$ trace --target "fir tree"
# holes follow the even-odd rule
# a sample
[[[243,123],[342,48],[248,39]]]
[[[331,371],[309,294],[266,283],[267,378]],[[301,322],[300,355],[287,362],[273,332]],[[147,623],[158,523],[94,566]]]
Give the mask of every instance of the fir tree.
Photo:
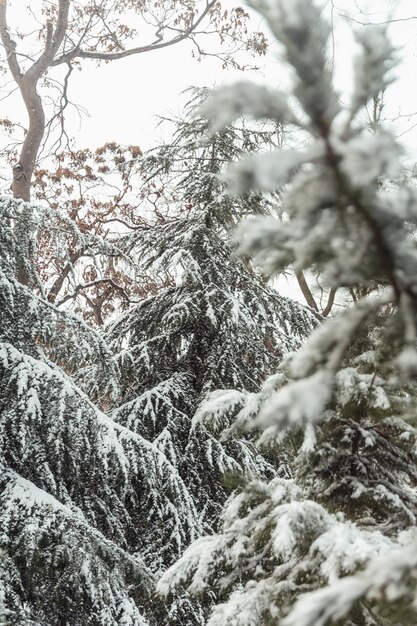
[[[417,219],[416,193],[404,182],[399,165],[401,150],[394,138],[381,128],[372,136],[361,123],[360,114],[366,103],[387,87],[396,56],[383,28],[367,28],[357,36],[360,52],[356,60],[354,89],[350,105],[341,111],[325,52],[330,28],[312,0],[252,2],[268,22],[275,37],[281,42],[294,75],[293,93],[301,108],[297,115],[282,93],[248,84],[222,89],[204,106],[204,113],[218,126],[244,114],[295,123],[311,137],[306,149],[248,156],[229,169],[228,177],[239,193],[291,183],[283,208],[286,219],[254,218],[241,225],[241,254],[249,254],[267,271],[276,273],[292,262],[299,269],[317,268],[326,275],[330,286],[372,291],[348,310],[316,329],[298,353],[287,356],[256,397],[241,396],[231,407],[229,390],[215,393],[202,409],[203,421],[223,431],[223,439],[254,429],[262,431],[257,444],[288,452],[294,477],[251,481],[225,508],[222,533],[200,538],[160,580],[159,591],[168,596],[183,586],[196,595],[216,591],[220,602],[212,612],[208,626],[250,626],[282,623],[286,626],[323,626],[333,620],[353,626],[415,624],[417,473],[414,432],[417,364],[416,339],[417,305],[415,227]],[[398,185],[388,192],[382,181],[398,175]]]
[[[223,482],[223,474],[242,472],[248,477],[273,475],[276,469],[260,455],[247,438],[235,437],[226,444],[218,442],[199,420],[198,407],[208,392],[220,387],[256,392],[264,376],[273,371],[283,354],[295,348],[316,322],[307,309],[281,296],[256,275],[248,262],[233,256],[229,233],[240,215],[254,211],[265,213],[271,210],[273,199],[252,192],[239,200],[228,195],[219,174],[223,164],[246,149],[256,149],[262,145],[271,145],[278,130],[229,127],[203,141],[208,122],[200,118],[194,119],[189,112],[178,122],[172,143],[144,154],[143,173],[156,199],[160,219],[154,225],[138,229],[124,243],[130,254],[143,261],[146,270],[170,275],[173,285],[142,302],[108,327],[106,335],[119,355],[118,363],[122,374],[122,404],[111,413],[114,420],[151,441],[166,455],[178,470],[192,494],[203,523],[208,528],[214,524],[228,491]],[[189,110],[208,96],[207,92],[194,92]],[[235,402],[239,394],[234,390],[229,401]],[[170,213],[161,215],[166,203]]]
[[[24,264],[32,285],[39,284],[33,263],[40,230],[47,226],[56,236],[56,245],[62,242],[62,217],[49,209],[3,198],[0,203],[0,233],[2,252],[0,263],[0,304],[2,315],[0,334],[0,546],[2,557],[0,572],[0,609],[8,624],[141,625],[166,621],[166,613],[156,612],[152,600],[153,576],[144,562],[150,552],[167,563],[166,552],[180,555],[184,548],[200,531],[200,524],[191,498],[176,470],[157,447],[139,435],[115,423],[97,408],[70,376],[78,368],[80,381],[90,388],[90,376],[95,378],[92,388],[96,396],[117,392],[118,372],[111,355],[103,340],[79,318],[56,308],[16,280],[16,266]]]

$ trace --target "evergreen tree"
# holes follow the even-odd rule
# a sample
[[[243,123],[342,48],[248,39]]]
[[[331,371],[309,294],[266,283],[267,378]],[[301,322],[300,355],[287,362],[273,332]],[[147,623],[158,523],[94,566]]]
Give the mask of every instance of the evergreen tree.
[[[307,309],[281,296],[254,273],[248,262],[233,256],[228,231],[236,222],[237,217],[250,211],[266,212],[271,210],[272,200],[253,192],[239,200],[227,195],[224,184],[218,176],[223,164],[243,151],[270,144],[277,131],[230,127],[203,140],[207,125],[206,120],[190,117],[190,110],[183,120],[178,120],[173,142],[144,155],[143,173],[158,201],[157,210],[160,218],[154,225],[137,229],[124,243],[130,254],[141,260],[148,271],[167,272],[173,284],[129,311],[108,327],[106,335],[119,357],[118,363],[122,373],[122,404],[113,411],[112,418],[155,444],[178,470],[192,494],[203,523],[208,528],[214,524],[227,493],[222,477],[226,473],[242,472],[249,477],[274,475],[275,468],[260,455],[247,438],[235,437],[226,444],[219,442],[204,426],[198,416],[198,407],[207,393],[219,387],[255,392],[265,375],[273,371],[283,354],[295,348],[316,322]],[[207,91],[193,93],[190,109],[207,97]],[[165,204],[169,211],[162,215]]]
[[[298,353],[288,355],[255,398],[242,393],[232,407],[229,390],[215,393],[202,409],[204,421],[223,431],[223,439],[255,429],[262,431],[257,444],[271,447],[277,455],[287,450],[293,477],[251,481],[228,505],[223,516],[223,530],[219,534],[200,538],[161,578],[158,591],[168,596],[183,586],[196,595],[216,591],[219,603],[212,612],[207,626],[252,626],[282,623],[286,626],[322,626],[332,621],[353,626],[415,624],[417,557],[415,528],[417,509],[417,470],[415,452],[417,286],[417,256],[414,236],[417,219],[417,196],[400,175],[401,150],[394,138],[381,128],[371,136],[361,122],[361,110],[388,85],[396,56],[383,27],[368,28],[358,34],[359,54],[356,60],[354,89],[350,105],[341,111],[325,51],[330,29],[313,0],[253,1],[282,45],[294,75],[293,96],[299,101],[300,113],[293,112],[284,94],[246,83],[220,90],[203,108],[206,115],[220,125],[245,114],[295,123],[311,137],[306,149],[248,156],[229,169],[228,177],[239,193],[291,183],[284,205],[285,221],[257,217],[246,221],[240,229],[241,254],[250,254],[268,272],[280,271],[290,263],[301,269],[320,269],[332,287],[345,287],[372,292],[346,311],[316,329]],[[397,176],[398,184],[388,192],[382,181]]]
[[[56,308],[16,280],[16,266],[25,266],[32,285],[38,284],[33,261],[42,228],[56,234],[56,246],[64,241],[63,217],[49,209],[3,198],[0,203],[0,235],[2,251],[0,262],[0,306],[2,314],[0,334],[0,548],[2,557],[0,569],[0,614],[7,624],[63,625],[141,625],[164,622],[167,618],[152,602],[153,578],[143,559],[151,553],[164,562],[183,549],[200,531],[200,524],[191,498],[176,470],[157,447],[139,435],[115,423],[94,406],[80,386],[75,383],[70,373],[78,369],[80,382],[106,398],[117,391],[117,368],[104,341],[79,318]],[[72,236],[82,236],[73,227]]]
[[[260,379],[275,366],[282,354],[297,345],[314,322],[308,311],[280,297],[257,278],[247,263],[231,257],[224,226],[234,223],[239,207],[223,193],[218,200],[219,181],[212,175],[220,169],[210,145],[212,188],[205,203],[197,198],[194,209],[158,225],[156,229],[136,229],[133,236],[107,242],[79,227],[56,207],[37,206],[5,198],[0,201],[2,257],[0,262],[2,326],[0,333],[0,466],[1,529],[0,610],[10,624],[180,624],[184,626],[205,623],[204,608],[184,594],[171,605],[156,604],[152,596],[154,573],[164,571],[204,529],[211,525],[227,493],[220,477],[227,471],[245,471],[248,476],[273,476],[276,470],[249,442],[237,437],[224,447],[192,416],[207,391],[226,384],[256,391]],[[53,258],[55,247],[62,263],[70,263],[73,249],[88,250],[93,257],[116,255],[119,259],[143,252],[150,268],[158,260],[177,273],[177,284],[148,299],[110,326],[107,332],[119,352],[117,361],[103,339],[81,319],[48,301],[35,264],[44,241]],[[112,420],[96,407],[119,403]],[[176,165],[175,144],[170,147],[172,163],[166,170],[168,176]],[[24,268],[27,286],[16,280],[17,268]],[[153,155],[143,165],[150,171],[159,166]],[[196,185],[205,163],[190,180]],[[200,149],[196,138],[191,142],[196,153]],[[165,147],[163,157],[166,164],[169,151]],[[209,488],[200,474],[205,470]]]

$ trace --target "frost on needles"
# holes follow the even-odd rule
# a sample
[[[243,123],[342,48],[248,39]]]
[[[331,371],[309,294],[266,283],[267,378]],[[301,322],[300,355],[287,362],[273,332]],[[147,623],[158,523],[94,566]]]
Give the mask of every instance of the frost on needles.
[[[249,481],[239,494],[229,500],[223,514],[223,528],[216,534],[202,537],[159,579],[159,594],[169,597],[180,587],[199,597],[214,593],[218,597],[207,626],[252,626],[275,624],[286,626],[323,626],[335,620],[354,626],[408,624],[416,623],[417,538],[415,530],[417,510],[415,432],[416,389],[417,255],[416,247],[417,197],[415,190],[403,182],[400,146],[388,131],[378,127],[372,134],[362,122],[363,107],[388,86],[396,57],[383,27],[367,27],[357,36],[357,56],[354,63],[354,86],[351,104],[342,108],[333,87],[327,49],[330,30],[317,3],[307,0],[254,0],[250,5],[261,13],[281,46],[294,79],[291,99],[276,91],[246,83],[220,89],[202,108],[216,131],[242,115],[293,123],[310,140],[298,151],[278,150],[238,157],[224,173],[236,194],[287,187],[282,209],[285,219],[257,215],[244,220],[238,232],[239,251],[271,275],[291,265],[297,269],[319,269],[332,287],[364,293],[352,306],[317,328],[300,351],[286,356],[259,393],[216,391],[200,408],[200,418],[207,427],[211,423],[224,442],[240,433],[255,433],[260,446],[276,457],[287,455],[290,477]]]
[[[234,394],[257,393],[262,380],[274,371],[283,354],[297,348],[318,321],[305,307],[279,296],[246,261],[233,256],[229,232],[243,212],[271,212],[271,201],[256,192],[242,202],[227,196],[224,183],[216,177],[223,162],[242,150],[266,141],[269,133],[227,129],[205,145],[201,141],[207,122],[188,119],[181,124],[172,146],[161,147],[143,159],[143,174],[151,177],[162,168],[169,180],[179,176],[178,187],[165,181],[171,212],[148,228],[138,228],[133,234],[103,241],[82,231],[59,210],[4,198],[0,199],[1,278],[0,385],[0,619],[40,626],[67,623],[76,626],[144,626],[175,625],[203,626],[212,599],[197,602],[186,592],[167,602],[154,597],[156,579],[181,556],[191,542],[218,524],[218,514],[232,487],[225,486],[224,473],[244,473],[247,478],[273,478],[280,463],[266,458],[254,447],[252,434],[238,434],[222,444],[196,413],[207,392],[228,386]],[[166,275],[166,287],[111,322],[102,334],[90,328],[77,316],[46,301],[34,260],[45,230],[49,241],[70,263],[70,248],[73,243],[95,255],[121,256],[139,274],[145,272]],[[17,267],[23,267],[28,278],[27,287],[16,281]],[[111,404],[112,411],[106,415],[100,408]],[[191,165],[181,170],[185,154]]]
[[[16,259],[22,254],[19,233],[29,233],[35,246],[37,231],[52,224],[51,232],[62,238],[65,230],[57,212],[2,197],[0,201],[0,235],[2,251],[0,262],[0,303],[2,314],[0,333],[0,590],[0,622],[39,625],[69,623],[76,626],[130,624],[146,626],[156,610],[152,598],[154,584],[152,575],[143,560],[150,551],[163,562],[165,546],[179,554],[198,533],[199,522],[193,502],[177,471],[155,445],[112,421],[93,404],[81,386],[92,389],[87,378],[95,372],[94,394],[116,394],[119,375],[111,353],[100,336],[74,315],[59,310],[16,280]],[[37,278],[32,253],[25,260],[31,284],[36,286]],[[78,386],[71,375],[76,372],[79,382]],[[107,380],[99,373],[106,370]],[[157,619],[164,620],[164,610]]]
[[[111,414],[114,420],[145,437],[160,449],[177,469],[190,491],[206,529],[213,528],[228,493],[223,475],[242,472],[247,478],[273,476],[276,468],[257,451],[248,435],[232,437],[227,443],[220,442],[196,415],[200,404],[209,392],[224,387],[239,391],[256,392],[264,378],[273,372],[283,354],[298,347],[317,322],[308,309],[280,295],[267,285],[246,261],[235,256],[230,236],[240,216],[248,212],[271,213],[274,199],[253,192],[242,198],[230,197],[219,175],[224,163],[241,154],[242,150],[270,146],[276,131],[235,125],[208,136],[208,122],[195,113],[195,107],[208,96],[207,90],[191,91],[192,99],[183,119],[177,120],[173,141],[144,155],[142,170],[145,180],[149,179],[157,194],[158,221],[149,226],[140,227],[122,243],[145,271],[171,279],[171,284],[154,296],[143,301],[108,326],[106,336],[118,356],[118,365],[122,373],[122,401]]]

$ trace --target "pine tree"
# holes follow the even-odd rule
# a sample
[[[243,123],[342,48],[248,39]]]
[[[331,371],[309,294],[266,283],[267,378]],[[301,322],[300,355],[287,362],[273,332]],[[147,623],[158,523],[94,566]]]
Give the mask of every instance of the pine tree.
[[[159,206],[160,219],[155,225],[138,229],[125,243],[130,253],[143,260],[147,270],[171,274],[173,285],[139,304],[108,327],[107,336],[118,355],[123,382],[122,403],[112,414],[113,419],[151,441],[167,456],[183,478],[207,527],[212,526],[228,493],[221,479],[226,472],[243,472],[248,476],[273,476],[274,468],[260,456],[248,440],[234,437],[225,445],[216,440],[200,421],[198,414],[199,404],[208,392],[220,387],[254,392],[265,375],[273,370],[284,353],[294,348],[312,327],[314,319],[308,310],[278,294],[257,276],[248,263],[233,256],[228,231],[236,222],[237,217],[249,211],[267,212],[273,202],[260,194],[249,194],[240,200],[227,196],[223,182],[217,177],[223,164],[246,149],[253,149],[271,142],[276,131],[231,127],[202,141],[208,124],[205,120],[191,117],[190,110],[183,120],[178,120],[173,142],[144,155],[143,174],[152,184],[151,192],[169,206],[170,212],[164,219]],[[208,96],[206,91],[193,92],[189,110]],[[229,400],[235,402],[236,391]]]
[[[417,259],[415,240],[417,197],[401,175],[401,149],[388,131],[379,128],[372,136],[361,122],[362,108],[388,86],[396,56],[383,27],[368,28],[357,35],[360,52],[356,60],[354,89],[350,105],[342,111],[332,83],[326,49],[330,28],[313,0],[253,1],[282,45],[294,76],[293,96],[298,100],[300,113],[293,112],[284,94],[247,83],[221,89],[204,107],[204,112],[217,126],[244,114],[294,123],[310,137],[306,149],[247,156],[226,174],[238,193],[290,184],[283,208],[285,221],[257,217],[246,221],[240,229],[240,253],[251,256],[268,272],[280,271],[290,263],[301,269],[320,269],[332,287],[344,287],[371,292],[352,307],[314,330],[306,344],[296,353],[286,357],[255,398],[243,395],[231,408],[230,391],[216,392],[201,410],[225,438],[254,429],[261,432],[257,444],[271,447],[278,456],[286,449],[293,477],[251,481],[225,508],[222,533],[200,538],[159,581],[159,592],[168,596],[181,586],[197,595],[215,591],[219,603],[213,610],[207,626],[249,626],[275,624],[290,626],[322,626],[336,620],[352,626],[415,624],[417,557],[416,545],[417,481],[415,438],[416,385]],[[383,180],[396,178],[396,185],[388,191]]]
[[[2,316],[0,336],[0,548],[2,557],[0,569],[0,614],[7,624],[140,625],[165,622],[167,614],[152,602],[153,576],[144,561],[150,551],[166,561],[166,552],[180,555],[184,548],[200,531],[200,524],[191,498],[176,470],[157,447],[139,435],[113,422],[92,403],[80,384],[92,389],[99,402],[99,392],[106,398],[117,392],[118,372],[111,354],[103,340],[80,319],[70,313],[61,311],[15,279],[16,267],[24,264],[33,287],[38,284],[34,263],[37,243],[43,227],[56,234],[56,245],[62,245],[66,232],[62,225],[63,216],[47,208],[3,198],[0,203],[0,235],[2,251],[0,262],[0,305]],[[78,369],[78,386],[70,376]],[[78,235],[74,226],[72,236]]]

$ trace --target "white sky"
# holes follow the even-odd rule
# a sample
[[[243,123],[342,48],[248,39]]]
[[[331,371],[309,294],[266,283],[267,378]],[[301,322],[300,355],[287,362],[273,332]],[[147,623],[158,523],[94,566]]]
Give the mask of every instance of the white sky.
[[[205,86],[249,78],[285,89],[290,78],[281,60],[271,51],[266,58],[255,61],[261,65],[261,71],[256,74],[222,70],[218,60],[208,58],[199,63],[190,56],[190,44],[184,43],[171,48],[136,56],[97,67],[94,62],[84,62],[83,70],[73,72],[69,94],[71,99],[85,107],[89,114],[80,121],[74,114],[69,120],[68,128],[78,147],[96,147],[112,139],[123,144],[134,144],[146,149],[158,142],[162,131],[155,131],[155,116],[172,111],[179,113],[186,99],[179,94],[190,85]],[[329,15],[333,14],[335,28],[334,45],[336,68],[336,85],[344,101],[350,89],[353,45],[352,22],[341,19],[344,13],[361,22],[383,22],[389,17],[394,20],[389,29],[394,44],[398,47],[402,62],[395,72],[398,78],[386,95],[386,114],[389,119],[401,116],[394,124],[394,128],[409,149],[411,158],[417,160],[417,101],[415,84],[417,75],[417,0],[326,0],[325,7]],[[25,113],[18,97],[0,101],[0,117],[7,117],[25,124]],[[23,8],[26,4],[19,0],[9,0],[16,19],[24,19]],[[280,289],[296,297],[301,297],[291,282],[281,279]],[[252,28],[265,30],[266,26],[258,14],[251,12]],[[239,4],[231,0],[226,0],[226,4]],[[354,24],[356,28],[363,28],[358,24]]]
[[[208,59],[198,62],[191,58],[189,44],[185,43],[174,47],[130,58],[99,67],[85,63],[83,72],[74,73],[71,91],[74,99],[84,105],[90,114],[90,118],[84,118],[80,129],[78,122],[72,127],[79,146],[98,145],[112,138],[122,143],[134,143],[146,148],[154,144],[158,136],[155,132],[155,115],[162,115],[171,110],[178,112],[185,101],[179,94],[190,85],[206,86],[246,78],[282,86],[288,84],[288,74],[282,63],[271,51],[266,58],[255,61],[261,65],[261,72],[223,71],[218,60]],[[417,92],[415,85],[417,70],[417,0],[335,0],[333,13],[336,26],[335,35],[336,85],[342,94],[350,88],[352,52],[353,47],[351,23],[342,20],[339,15],[344,12],[361,21],[384,21],[391,13],[392,19],[403,20],[413,16],[412,20],[395,22],[390,25],[390,34],[395,45],[399,47],[399,54],[402,62],[394,73],[399,77],[386,96],[387,117],[393,118],[400,114],[404,116],[394,124],[398,132],[405,132],[403,138],[412,148],[416,138],[415,132],[409,139],[407,131],[417,122]],[[252,18],[255,29],[265,27],[258,15],[252,11]],[[358,11],[358,7],[371,15],[363,15]],[[326,10],[331,10],[332,3],[328,0]],[[408,118],[407,114],[416,114],[414,118]]]
[[[70,98],[87,109],[89,117],[84,116],[80,124],[78,117],[73,114],[70,119],[69,128],[79,147],[95,147],[109,140],[139,145],[143,148],[153,146],[159,135],[155,130],[155,116],[172,111],[179,112],[185,100],[179,94],[190,85],[207,86],[244,78],[251,78],[281,87],[288,83],[288,75],[283,64],[271,51],[266,58],[256,60],[261,66],[260,73],[229,71],[222,70],[218,60],[208,58],[199,63],[190,56],[190,44],[186,42],[173,47],[128,58],[97,67],[95,62],[85,61],[81,72],[74,71],[71,77]],[[417,0],[328,0],[324,2],[329,16],[333,6],[335,33],[336,84],[342,95],[349,88],[351,80],[352,23],[342,21],[341,14],[345,13],[360,21],[384,21],[389,15],[397,21],[390,25],[390,34],[395,44],[399,47],[402,64],[396,71],[399,79],[387,95],[387,117],[417,113],[417,92],[414,86],[417,67]],[[18,120],[25,124],[25,113],[18,97],[0,101],[0,116]],[[21,23],[25,18],[26,4],[19,0],[9,0],[11,17]],[[251,11],[251,24],[254,30],[267,28],[258,14]],[[400,133],[406,131],[414,124],[413,118],[403,117],[397,124]],[[233,0],[223,0],[224,4],[233,6],[239,3]],[[414,138],[406,141],[413,146]]]

